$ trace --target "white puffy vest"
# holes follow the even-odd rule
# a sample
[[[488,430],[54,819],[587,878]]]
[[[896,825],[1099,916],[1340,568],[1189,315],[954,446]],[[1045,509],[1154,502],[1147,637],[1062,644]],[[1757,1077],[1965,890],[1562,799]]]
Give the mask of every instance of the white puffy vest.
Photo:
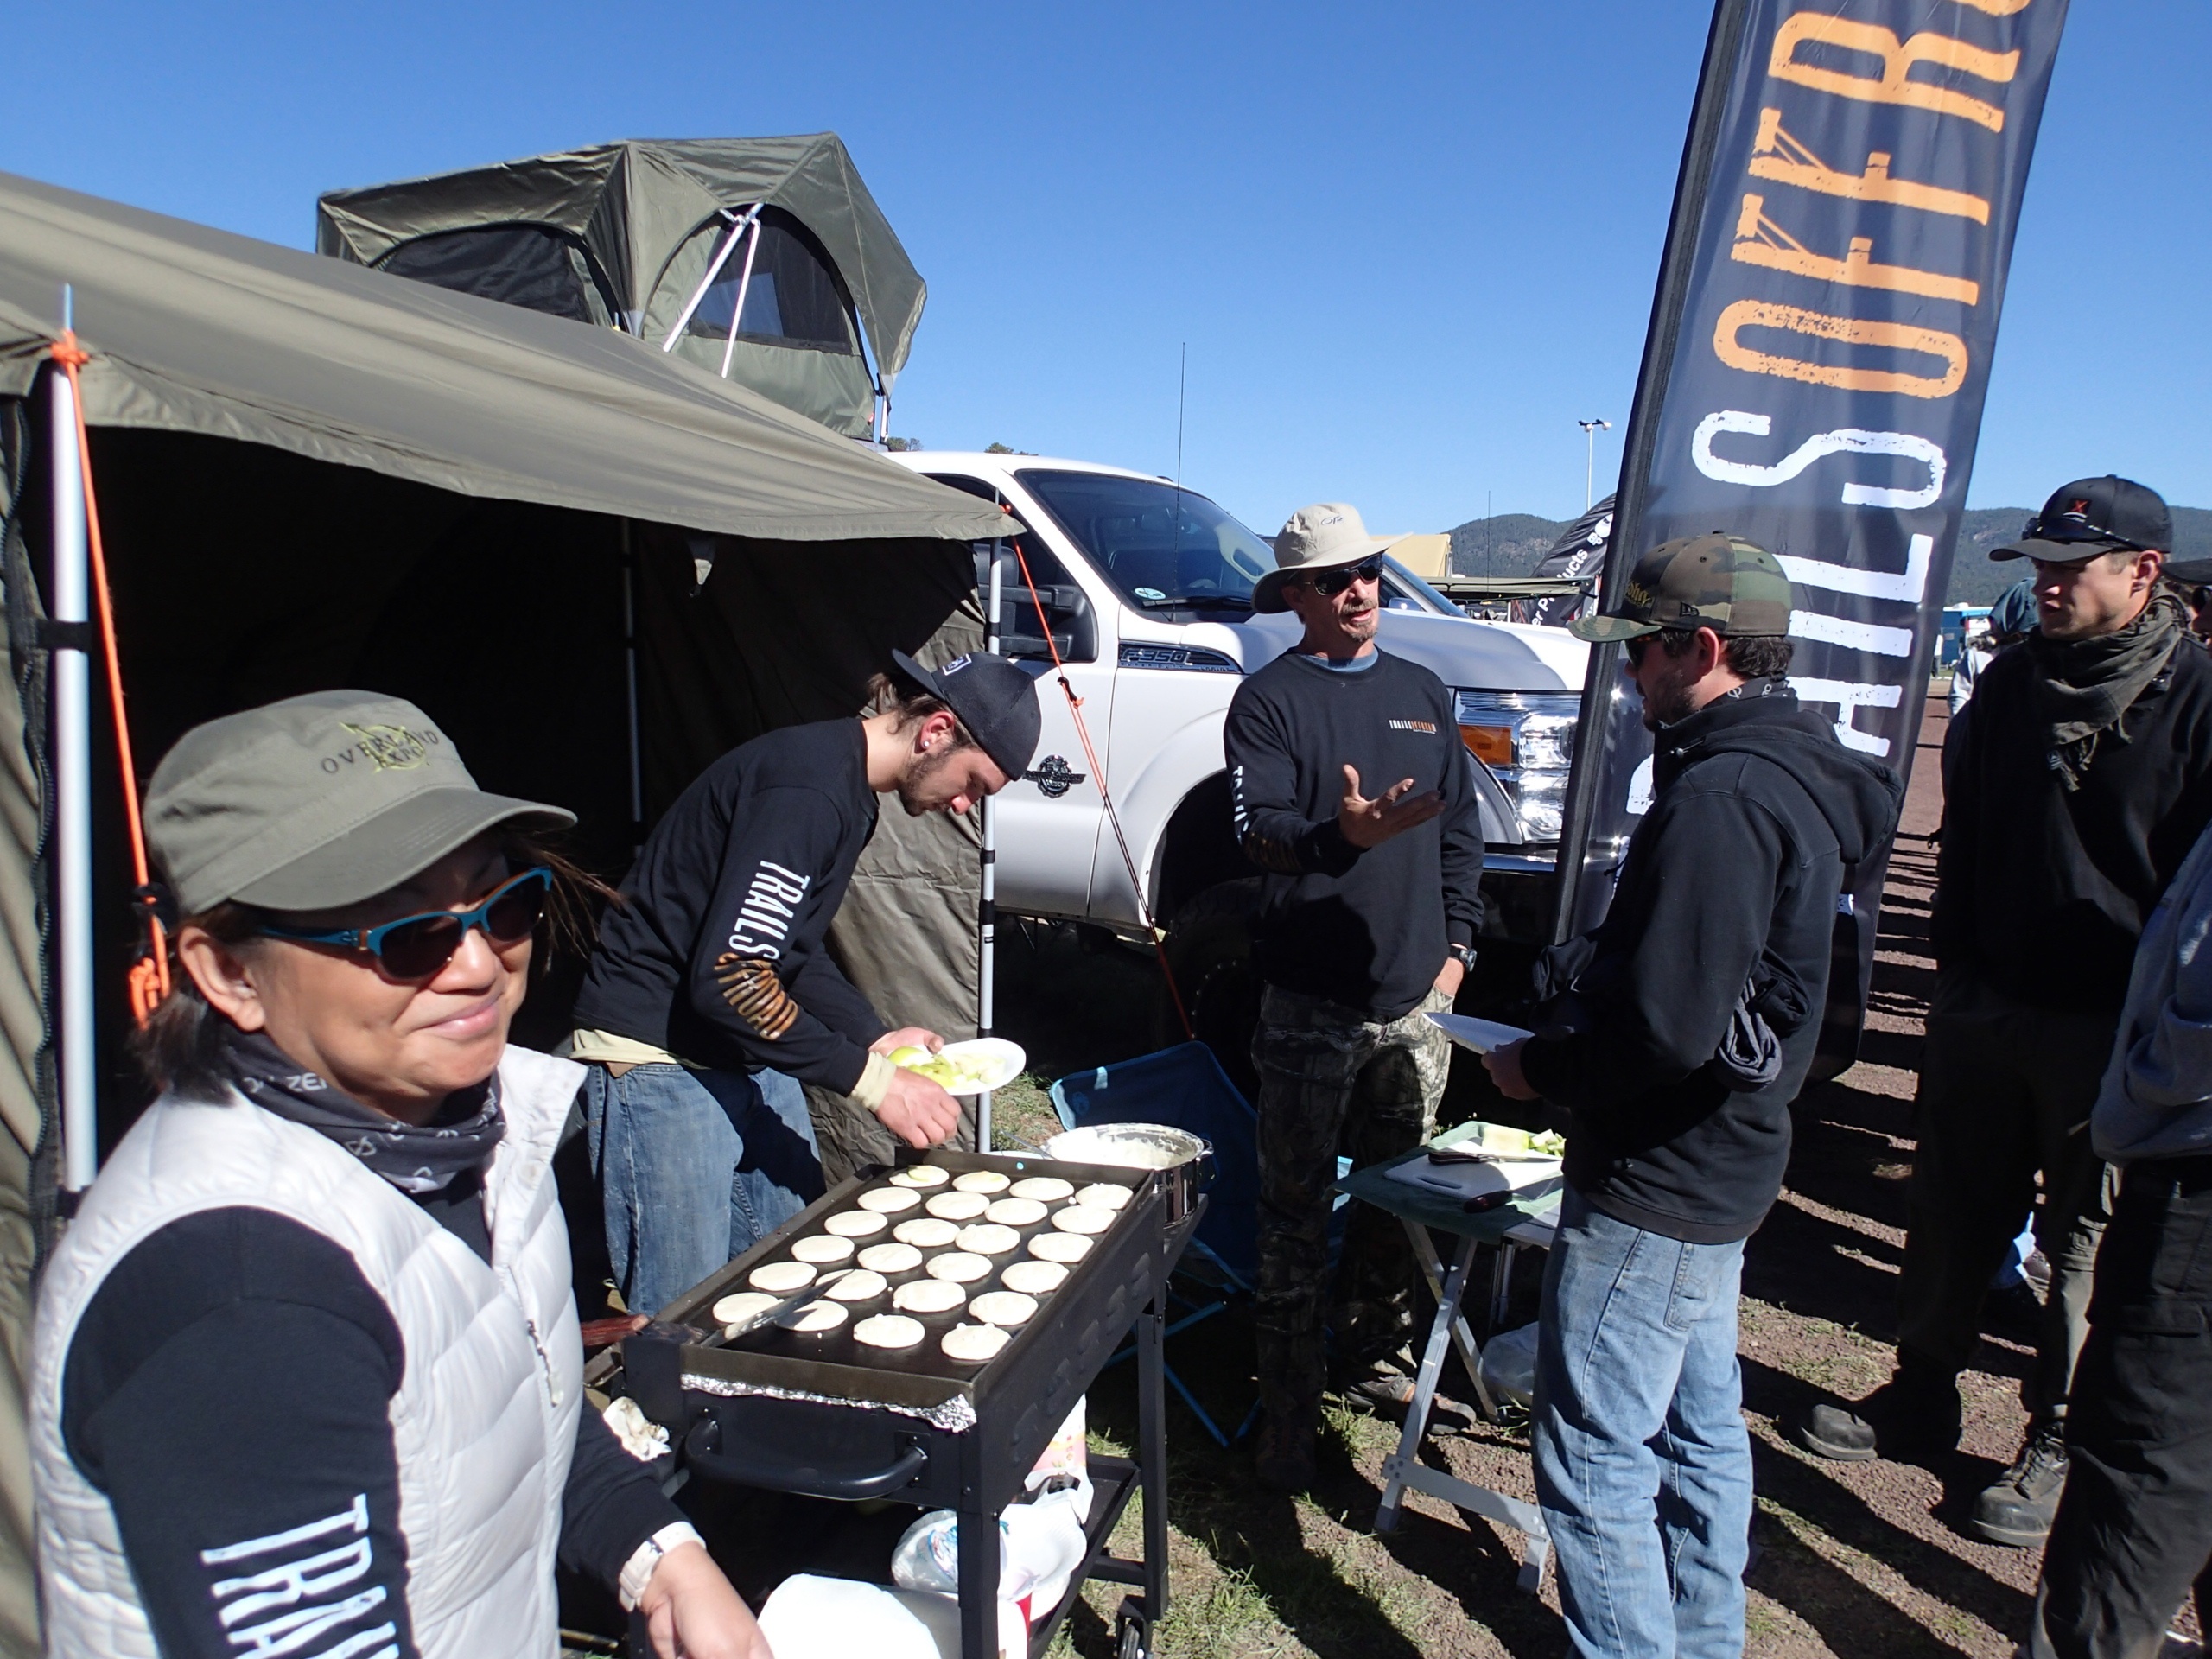
[[[158,1100],[118,1145],[46,1270],[35,1332],[31,1438],[48,1653],[58,1659],[154,1659],[156,1651],[108,1502],[72,1464],[60,1432],[62,1375],[75,1325],[107,1273],[149,1234],[194,1211],[242,1206],[268,1210],[328,1237],[349,1252],[391,1312],[404,1344],[404,1379],[391,1403],[413,1634],[423,1659],[550,1658],[558,1653],[554,1560],[582,1393],[582,1358],[567,1236],[549,1165],[583,1068],[512,1046],[499,1065],[505,1132],[486,1173],[484,1202],[493,1251],[489,1266],[402,1193],[322,1135],[238,1098],[224,1105]],[[236,1408],[256,1411],[255,1378],[238,1377]],[[310,1518],[271,1516],[272,1533]]]

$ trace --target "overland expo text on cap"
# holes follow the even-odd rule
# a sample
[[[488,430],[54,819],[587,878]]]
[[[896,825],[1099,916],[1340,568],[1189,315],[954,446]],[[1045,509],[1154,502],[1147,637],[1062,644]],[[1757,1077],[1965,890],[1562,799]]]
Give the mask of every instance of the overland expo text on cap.
[[[449,740],[411,702],[358,690],[304,695],[207,722],[186,733],[162,760],[151,779],[145,806],[146,832],[184,915],[198,914],[229,899],[279,911],[321,911],[358,902],[396,887],[495,825],[568,828],[575,816],[557,807],[480,791]]]
[[[1041,714],[1033,680],[1007,658],[980,652],[956,658],[937,671],[925,670],[908,653],[894,651],[892,658],[899,674],[944,702],[1011,782],[1027,772],[1041,734]]]
[[[1252,604],[1256,613],[1281,613],[1289,608],[1281,595],[1285,582],[1302,570],[1355,563],[1382,552],[1401,538],[1370,537],[1357,510],[1344,503],[1319,503],[1302,508],[1293,514],[1274,542],[1278,569],[1264,574],[1255,585]]]
[[[1663,543],[1640,558],[1627,583],[1620,611],[1571,620],[1568,630],[1580,638],[1592,642],[1627,640],[1669,628],[1692,630],[1707,626],[1726,638],[1787,636],[1793,596],[1789,580],[1772,554],[1754,543],[1718,531]]]
[[[2152,490],[2133,480],[2108,474],[2074,480],[2051,494],[2040,513],[2024,526],[2021,541],[1992,550],[1992,560],[2025,558],[2048,563],[2077,563],[2108,551],[2152,550],[2171,551],[2172,523],[2166,502]]]

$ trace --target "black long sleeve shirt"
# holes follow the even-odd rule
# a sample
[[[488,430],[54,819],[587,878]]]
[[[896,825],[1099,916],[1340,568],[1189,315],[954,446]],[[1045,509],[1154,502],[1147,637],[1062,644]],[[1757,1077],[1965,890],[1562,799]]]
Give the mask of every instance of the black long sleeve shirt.
[[[404,1342],[389,1310],[347,1252],[327,1236],[268,1211],[237,1206],[196,1212],[156,1231],[108,1274],[73,1332],[64,1371],[62,1432],[73,1464],[111,1502],[138,1592],[161,1652],[169,1659],[232,1659],[251,1643],[286,1643],[283,1652],[416,1655],[408,1605],[409,1560],[399,1520],[398,1466],[388,1409],[406,1370]],[[623,1565],[646,1538],[683,1516],[586,1403],[563,1494],[561,1560],[613,1588]],[[425,1210],[488,1262],[480,1188],[472,1183],[462,1196]]]
[[[1946,798],[1930,935],[1940,966],[1965,969],[2004,995],[2031,1006],[2119,1011],[2125,1001],[2138,941],[2152,911],[2212,816],[2212,655],[2184,639],[2163,672],[2101,738],[2077,791],[2067,791],[2049,763],[2050,723],[2036,709],[2035,660],[2028,645],[2003,652],[1986,667],[1942,758]]]
[[[887,1028],[824,950],[824,938],[876,821],[877,801],[866,779],[864,730],[858,720],[846,719],[778,729],[729,752],[696,778],[656,826],[622,887],[623,903],[610,906],[573,1016],[577,1026],[633,1038],[698,1065],[731,1070],[772,1069],[848,1094],[866,1067],[868,1046]]]
[[[1450,693],[1428,669],[1383,652],[1370,668],[1343,672],[1294,651],[1244,679],[1231,702],[1224,731],[1237,837],[1247,856],[1264,872],[1256,961],[1268,983],[1321,997],[1381,1021],[1398,1019],[1419,1005],[1446,964],[1450,944],[1472,944],[1483,918],[1479,883],[1484,849],[1469,756],[1460,741]],[[1363,796],[1376,797],[1403,778],[1414,779],[1415,793],[1436,791],[1446,803],[1440,817],[1363,851],[1345,840],[1337,824],[1347,764],[1357,768]]]

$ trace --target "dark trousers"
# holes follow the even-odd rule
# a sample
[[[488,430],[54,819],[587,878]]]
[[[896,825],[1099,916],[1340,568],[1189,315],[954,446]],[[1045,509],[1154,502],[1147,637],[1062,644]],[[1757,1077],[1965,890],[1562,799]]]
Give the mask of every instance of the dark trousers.
[[[1944,974],[1930,1010],[1915,1109],[1916,1141],[1909,1197],[1909,1225],[1899,1294],[1901,1363],[1954,1376],[1967,1366],[1979,1344],[1982,1298],[2035,1198],[2036,1176],[2042,1174],[2044,1197],[2036,1224],[2037,1241],[2053,1272],[2035,1367],[2023,1389],[2023,1402],[2033,1415],[2065,1415],[2074,1363],[2082,1344],[2095,1258],[2108,1216],[2109,1173],[2090,1146],[2087,1123],[2113,1041],[2117,1014],[2030,1007],[1955,970]]]
[[[1260,1077],[1257,1135],[1261,1175],[1259,1271],[1255,1310],[1258,1382],[1267,1409],[1280,1421],[1311,1420],[1325,1385],[1325,1325],[1335,1326],[1340,1356],[1352,1363],[1378,1358],[1397,1345],[1409,1323],[1414,1263],[1399,1221],[1382,1210],[1354,1203],[1348,1219],[1332,1296],[1327,1266],[1327,1239],[1339,1153],[1360,1167],[1395,1156],[1429,1139],[1449,1068],[1449,1041],[1425,1013],[1449,1010],[1449,1000],[1433,991],[1410,1014],[1388,1023],[1363,1020],[1355,1010],[1270,986],[1266,990],[1251,1052]]]
[[[2128,1168],[2096,1268],[2089,1338],[2082,1357],[2067,1433],[2069,1471],[2046,1551],[2028,1652],[2037,1659],[2132,1659],[2155,1655],[2194,1578],[2201,1611],[2209,1611],[2203,1577],[2212,1550],[2212,1156],[2143,1161]]]

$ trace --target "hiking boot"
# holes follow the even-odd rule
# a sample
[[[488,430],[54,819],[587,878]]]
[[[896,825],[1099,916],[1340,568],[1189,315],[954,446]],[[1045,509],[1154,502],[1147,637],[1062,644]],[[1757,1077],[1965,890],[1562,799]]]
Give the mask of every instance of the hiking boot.
[[[1255,1472],[1262,1484],[1278,1492],[1294,1494],[1308,1491],[1317,1477],[1315,1446],[1316,1427],[1313,1412],[1281,1414],[1270,1411],[1264,1414],[1255,1436]]]
[[[2032,1350],[2038,1345],[2044,1306],[2025,1278],[1989,1291],[1985,1297],[1980,1322],[1983,1332]]]
[[[1395,1372],[1378,1372],[1342,1391],[1347,1402],[1402,1424],[1411,1407],[1416,1389],[1416,1378]],[[1471,1408],[1439,1392],[1433,1394],[1427,1427],[1428,1432],[1441,1433],[1464,1433],[1473,1427],[1478,1417]]]
[[[2058,1505],[2069,1465],[2063,1420],[2043,1419],[2031,1424],[2023,1449],[2013,1465],[1977,1497],[1968,1524],[1970,1531],[1987,1541],[2018,1548],[2039,1547],[2046,1541]]]
[[[1819,1456],[1836,1462],[1869,1461],[1878,1455],[1894,1460],[1910,1461],[1939,1455],[1955,1448],[1961,1428],[1962,1404],[1955,1378],[1931,1374],[1916,1367],[1902,1365],[1894,1377],[1855,1408],[1819,1403],[1789,1429],[1790,1438]]]

